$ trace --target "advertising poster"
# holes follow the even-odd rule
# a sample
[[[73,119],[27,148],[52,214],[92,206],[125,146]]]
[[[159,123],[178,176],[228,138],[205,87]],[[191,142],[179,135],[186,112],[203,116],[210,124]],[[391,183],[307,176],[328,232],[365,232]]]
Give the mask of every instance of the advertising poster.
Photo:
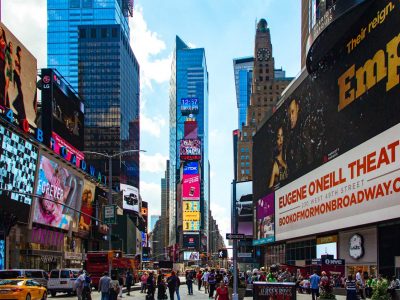
[[[109,228],[104,222],[103,207],[107,205],[108,205],[107,195],[106,191],[105,191],[100,188],[96,187],[95,195],[96,207],[96,215],[99,220],[103,221],[103,223],[97,222],[97,229],[100,234],[107,234],[109,230]]]
[[[37,107],[36,89],[37,69],[37,60],[13,34],[8,29],[4,24],[0,22],[0,111],[4,116],[8,116],[7,120],[10,120],[9,110],[11,110],[13,117],[13,123],[17,125],[26,132],[33,132],[37,127],[36,121]]]
[[[262,198],[257,201],[256,214],[256,238],[253,242],[253,245],[259,245],[269,243],[275,241],[275,209],[274,205],[275,201],[274,194],[272,193],[267,196]]]
[[[13,132],[0,125],[0,187],[5,190],[0,191],[0,207],[5,211],[13,214],[17,216],[19,222],[26,223],[29,221],[29,216],[31,208],[34,191],[35,176],[38,162],[38,149],[34,145]],[[21,190],[24,194],[19,193]]]
[[[180,140],[180,159],[183,160],[200,160],[201,158],[201,141],[198,139],[184,139]]]
[[[200,221],[183,221],[183,231],[199,231],[200,229]]]
[[[200,198],[200,176],[198,175],[189,175],[185,174],[183,175],[182,186],[182,199],[185,200],[199,200]]]
[[[237,182],[235,186],[236,199],[235,206],[236,214],[236,218],[238,226],[237,232],[245,235],[251,237],[253,236],[253,204],[252,185],[252,181],[247,181],[245,182]]]
[[[92,218],[88,217],[93,215],[93,207],[95,194],[95,190],[96,186],[88,180],[84,180],[84,184],[81,202],[81,211],[87,215],[80,214],[79,226],[79,230],[80,232],[89,233],[91,226],[92,222]]]
[[[358,20],[346,31],[346,35],[329,52],[329,60],[324,62],[324,67],[310,76],[306,76],[266,123],[260,129],[254,137],[254,159],[261,167],[254,169],[254,198],[260,198],[276,190],[276,239],[280,240],[365,224],[377,221],[400,217],[400,212],[394,201],[397,194],[397,170],[399,166],[397,154],[397,140],[393,138],[399,136],[400,108],[400,86],[398,78],[399,56],[398,50],[399,44],[398,38],[400,25],[400,6],[395,1],[374,1]],[[367,26],[383,11],[385,17],[378,27]],[[352,42],[361,32],[366,33],[356,47]],[[396,153],[395,157],[390,153]]]
[[[65,204],[78,210],[81,208],[81,201],[84,184],[84,180],[80,177],[73,173],[71,169],[66,168],[63,164],[52,160],[41,154],[40,159],[40,165],[37,182],[37,187],[36,194],[43,197],[37,198],[34,213],[33,222],[57,228],[68,230],[71,221],[75,221],[76,212],[64,206],[57,203]],[[47,199],[53,200],[59,203],[46,200]]]
[[[139,194],[139,190],[135,187],[130,185],[124,184],[120,184],[120,191],[122,191],[123,195],[123,210],[139,213],[140,205]]]
[[[198,201],[183,201],[183,210],[185,211],[189,211],[196,212],[200,211],[200,202]]]
[[[198,126],[197,121],[185,121],[184,124],[184,139],[197,139],[198,137]]]
[[[196,211],[198,212],[188,211],[183,211],[183,221],[200,221],[200,212]]]
[[[79,169],[81,163],[84,159],[84,154],[71,145],[54,132],[52,132],[52,137],[50,140],[50,148],[57,154],[65,158],[67,161],[72,162],[72,157],[74,154],[75,158],[75,164]]]
[[[184,251],[184,260],[187,261],[195,261],[200,260],[199,252],[196,252]]]
[[[185,162],[183,168],[183,174],[188,175],[192,175],[199,174],[199,164],[200,163],[191,161],[192,162]]]
[[[198,249],[199,247],[200,235],[198,234],[184,234],[183,237],[183,246],[186,248],[193,248]]]

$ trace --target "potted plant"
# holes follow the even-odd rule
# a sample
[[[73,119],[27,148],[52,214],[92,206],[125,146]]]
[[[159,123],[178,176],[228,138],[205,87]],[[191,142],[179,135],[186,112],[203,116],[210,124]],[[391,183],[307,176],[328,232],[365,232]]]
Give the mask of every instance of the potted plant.
[[[387,280],[385,279],[381,279],[383,280],[378,280],[375,287],[373,289],[373,293],[371,299],[372,300],[391,300],[391,297],[387,291],[389,286],[389,284]]]
[[[333,293],[333,288],[329,280],[321,280],[321,287],[320,285],[321,290],[320,297],[319,299],[321,300],[336,299],[336,297]]]

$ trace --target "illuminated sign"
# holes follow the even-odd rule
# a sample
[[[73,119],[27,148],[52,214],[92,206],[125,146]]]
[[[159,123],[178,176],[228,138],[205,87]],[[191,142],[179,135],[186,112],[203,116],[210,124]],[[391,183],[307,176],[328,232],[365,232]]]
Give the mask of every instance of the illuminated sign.
[[[200,198],[200,176],[198,175],[191,175],[183,174],[182,187],[182,199],[185,200],[199,200]]]
[[[199,110],[199,102],[198,98],[182,98],[181,101],[181,114],[184,115],[194,114],[198,114]]]
[[[200,160],[201,158],[201,141],[198,139],[184,139],[180,140],[180,159],[183,160]]]
[[[200,221],[200,212],[183,211],[183,221]]]
[[[200,221],[183,221],[183,231],[199,231],[200,229]]]

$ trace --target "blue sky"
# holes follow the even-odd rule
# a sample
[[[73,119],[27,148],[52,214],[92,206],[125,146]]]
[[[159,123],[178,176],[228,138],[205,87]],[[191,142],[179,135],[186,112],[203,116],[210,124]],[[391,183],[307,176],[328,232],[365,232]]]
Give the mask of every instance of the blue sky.
[[[148,151],[141,156],[141,193],[144,200],[148,201],[150,214],[160,213],[160,180],[163,176],[169,147],[168,134],[169,79],[175,36],[179,35],[185,42],[192,46],[205,48],[209,77],[209,150],[211,169],[211,208],[218,224],[224,233],[230,231],[230,186],[233,176],[232,131],[237,128],[237,113],[232,60],[234,58],[253,55],[256,20],[265,18],[271,31],[275,68],[283,67],[286,71],[287,76],[294,76],[300,72],[300,1],[286,0],[168,0],[136,0],[134,17],[130,19],[131,33],[131,44],[141,67],[141,148]],[[46,0],[2,0],[2,20],[38,59],[38,67],[46,67]]]

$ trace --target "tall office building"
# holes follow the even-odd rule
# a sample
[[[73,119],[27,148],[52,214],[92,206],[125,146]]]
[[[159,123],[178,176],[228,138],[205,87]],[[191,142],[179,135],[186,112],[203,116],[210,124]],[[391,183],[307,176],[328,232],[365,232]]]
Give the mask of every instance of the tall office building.
[[[133,15],[133,0],[68,0],[47,0],[47,5],[48,29],[47,33],[48,67],[57,69],[70,83],[75,90],[78,90],[78,25],[104,25],[119,24],[125,37],[129,40],[129,32],[128,17]]]
[[[209,170],[208,147],[208,73],[204,48],[191,48],[177,36],[172,64],[172,72],[170,82],[170,154],[169,210],[170,214],[169,223],[170,234],[169,239],[169,245],[177,244],[181,247],[186,248],[184,240],[188,239],[195,242],[194,249],[207,251],[209,215]]]
[[[238,113],[238,129],[241,130],[243,125],[246,123],[247,109],[250,103],[251,87],[252,81],[252,77],[254,62],[254,57],[245,57],[243,58],[237,58],[233,60],[234,73],[235,81],[235,86],[237,103]]]
[[[150,218],[150,225],[149,232],[152,232],[154,230],[156,222],[162,217],[159,215],[151,215]]]
[[[162,237],[163,236],[162,242],[163,246],[163,247],[167,247],[169,244],[169,193],[170,167],[169,160],[167,160],[166,163],[166,167],[165,174],[164,178],[161,179],[161,218],[160,216],[161,223],[161,227],[163,231]]]
[[[293,78],[280,77],[275,79],[274,59],[272,55],[272,48],[270,32],[268,25],[265,19],[261,19],[257,25],[255,39],[254,56],[252,86],[251,90],[250,103],[247,109],[246,125],[242,126],[242,130],[238,139],[237,152],[237,181],[245,181],[252,180],[252,137],[256,131],[257,127],[263,119],[270,116],[274,112],[275,106],[282,92]]]

